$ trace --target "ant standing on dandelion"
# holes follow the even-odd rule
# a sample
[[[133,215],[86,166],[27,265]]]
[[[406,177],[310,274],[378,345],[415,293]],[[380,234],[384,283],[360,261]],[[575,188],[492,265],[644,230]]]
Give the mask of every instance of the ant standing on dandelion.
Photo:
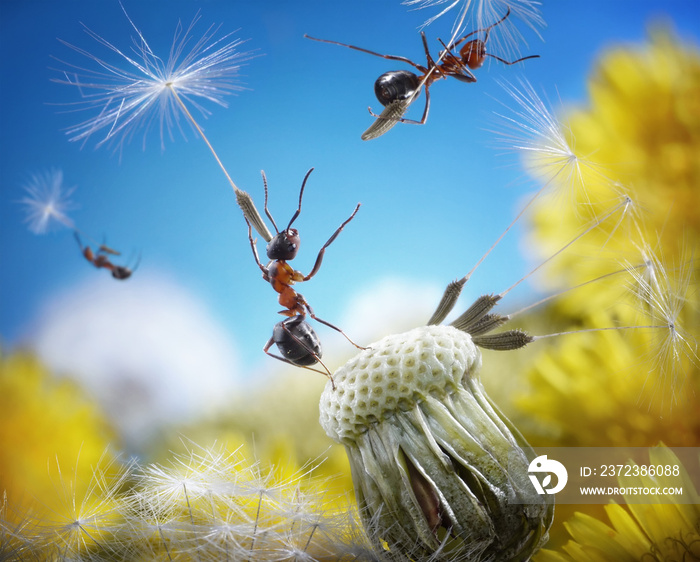
[[[531,55],[510,62],[486,51],[486,44],[491,30],[506,20],[510,14],[510,7],[505,15],[495,23],[483,29],[472,31],[449,45],[438,39],[445,50],[441,52],[437,62],[431,56],[424,32],[420,32],[426,57],[426,66],[418,64],[405,57],[382,54],[363,48],[330,40],[320,39],[305,35],[309,39],[343,46],[373,55],[410,64],[419,71],[420,75],[404,70],[386,72],[377,79],[374,87],[376,96],[385,109],[379,116],[368,107],[370,114],[378,119],[362,136],[362,140],[369,140],[383,135],[398,122],[417,124],[426,124],[430,103],[429,88],[432,83],[441,78],[453,77],[463,82],[472,83],[478,81],[471,71],[482,67],[487,56],[508,65],[512,65],[528,59],[536,58],[540,55]],[[418,121],[402,118],[404,114],[412,102],[420,93],[424,86],[426,100],[422,120]],[[484,39],[472,39],[463,44],[458,55],[452,52],[470,37],[479,33],[484,33]]]
[[[364,349],[352,341],[341,329],[326,321],[317,317],[302,295],[291,288],[294,283],[307,281],[317,274],[321,266],[325,251],[349,222],[353,219],[360,207],[359,202],[350,216],[336,230],[320,250],[310,274],[305,275],[292,267],[288,262],[296,257],[300,244],[299,232],[291,226],[300,214],[303,195],[307,180],[314,168],[311,168],[304,177],[300,191],[298,208],[283,231],[279,230],[268,208],[268,188],[266,176],[262,171],[264,190],[264,211],[274,227],[276,234],[269,242],[266,249],[267,256],[271,261],[265,266],[260,261],[255,242],[252,236],[252,227],[246,218],[248,226],[248,236],[255,260],[261,271],[263,279],[271,284],[273,289],[279,294],[278,302],[285,308],[278,313],[289,317],[275,325],[272,336],[263,348],[265,353],[281,361],[326,374],[334,387],[331,372],[321,360],[321,346],[319,338],[313,329],[305,320],[306,314],[315,320],[339,332],[352,344],[359,349]],[[277,345],[281,356],[268,352],[273,343]],[[323,366],[324,372],[311,368],[311,366],[319,362]]]

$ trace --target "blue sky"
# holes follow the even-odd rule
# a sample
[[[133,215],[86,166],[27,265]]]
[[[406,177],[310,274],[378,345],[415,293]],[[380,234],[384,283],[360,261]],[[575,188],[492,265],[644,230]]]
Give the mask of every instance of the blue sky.
[[[212,116],[200,122],[235,182],[262,206],[261,170],[265,170],[270,184],[270,208],[279,225],[285,225],[295,210],[302,177],[313,166],[298,221],[303,245],[294,266],[308,273],[322,244],[360,201],[362,209],[326,253],[321,271],[313,280],[298,287],[319,316],[343,327],[355,340],[370,336],[384,315],[426,317],[445,283],[466,273],[510,221],[532,186],[523,182],[516,156],[495,148],[494,114],[508,98],[497,81],[527,78],[536,89],[565,104],[586,103],[586,79],[598,54],[610,45],[643,41],[649,24],[661,18],[671,21],[682,37],[699,37],[700,4],[692,1],[545,1],[540,11],[546,23],[539,38],[521,22],[516,22],[526,39],[520,54],[539,54],[541,58],[510,67],[494,62],[477,71],[477,84],[441,80],[431,87],[431,112],[426,126],[399,125],[380,139],[364,143],[359,136],[373,121],[366,108],[380,109],[373,93],[373,81],[382,73],[405,65],[343,48],[303,39],[305,33],[425,62],[417,27],[436,10],[411,11],[397,0],[337,2],[123,0],[124,8],[155,50],[166,57],[178,19],[187,25],[198,12],[201,18],[193,34],[197,38],[213,23],[247,42],[240,48],[256,55],[240,70],[244,90],[227,98],[228,109],[208,104]],[[89,141],[84,146],[68,140],[64,130],[92,114],[72,112],[78,93],[73,88],[51,82],[58,59],[86,63],[57,38],[102,56],[106,51],[85,33],[80,22],[112,43],[127,50],[133,31],[117,1],[4,0],[0,5],[0,99],[0,345],[4,351],[22,346],[56,350],[73,359],[120,339],[106,327],[101,339],[92,332],[90,321],[114,319],[113,330],[161,332],[158,322],[148,323],[170,305],[151,310],[139,303],[160,286],[173,290],[172,313],[191,306],[206,329],[192,321],[172,342],[185,355],[204,353],[230,361],[217,380],[241,380],[274,366],[261,351],[279,317],[275,293],[262,280],[251,254],[245,225],[226,180],[203,143],[188,126],[162,149],[157,131],[135,139],[119,153]],[[122,251],[123,264],[141,263],[133,278],[122,284],[84,262],[68,229],[37,237],[23,224],[22,185],[31,173],[60,167],[67,186],[75,186],[73,219],[82,231]],[[520,231],[510,235],[473,278],[464,302],[482,292],[503,290],[527,270]],[[437,37],[448,38],[456,13],[449,13],[425,29],[434,54],[438,49]],[[205,351],[193,344],[211,329],[219,349]],[[106,357],[139,355],[125,343]],[[180,377],[200,377],[195,361]],[[335,337],[325,327],[316,327],[322,341]],[[411,110],[412,118],[420,118],[422,97]],[[55,368],[80,369],[67,358]],[[528,302],[528,286],[512,298]],[[132,325],[115,321],[121,316],[134,316]],[[60,340],[70,324],[73,337]],[[496,41],[490,49],[500,55]]]

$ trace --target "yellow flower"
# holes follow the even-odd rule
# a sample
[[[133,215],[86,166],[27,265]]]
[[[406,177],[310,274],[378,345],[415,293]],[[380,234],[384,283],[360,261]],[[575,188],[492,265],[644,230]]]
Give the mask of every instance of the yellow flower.
[[[297,446],[281,446],[283,435],[275,434],[260,443],[268,462],[256,462],[239,431],[218,431],[219,442],[237,443],[233,448],[221,445],[200,448],[184,442],[184,451],[156,464],[120,464],[106,447],[117,440],[98,410],[71,381],[54,379],[30,354],[16,354],[0,360],[0,559],[66,560],[87,557],[133,560],[176,557],[183,560],[215,559],[222,557],[287,560],[372,558],[371,548],[361,529],[354,504],[346,493],[348,482],[327,476],[342,470],[337,461],[317,462],[324,469],[315,471],[304,460],[303,439],[296,438]],[[268,405],[275,402],[277,392],[269,392]],[[252,417],[246,421],[254,426],[261,420]],[[317,411],[317,396],[308,408]],[[341,450],[335,456],[347,463]],[[309,427],[300,413],[301,425]],[[317,427],[317,412],[311,414]]]
[[[590,165],[578,167],[581,188],[572,192],[575,204],[567,207],[549,197],[538,200],[533,225],[535,240],[548,251],[561,245],[617,204],[621,212],[590,232],[569,252],[556,259],[556,269],[550,268],[550,282],[572,287],[606,275],[610,276],[564,294],[543,314],[557,330],[598,329],[618,325],[662,326],[658,329],[587,333],[558,339],[535,360],[530,375],[531,390],[517,402],[522,411],[540,421],[539,442],[554,445],[648,445],[663,440],[678,446],[699,445],[696,387],[700,377],[694,339],[682,329],[696,330],[700,323],[698,296],[687,290],[694,280],[696,265],[684,248],[700,246],[700,160],[695,155],[700,154],[700,53],[694,47],[681,44],[667,32],[656,30],[644,47],[618,47],[603,56],[590,81],[590,107],[575,111],[568,119],[571,143]]]
[[[71,381],[54,379],[34,358],[27,354],[17,353],[0,359],[0,494],[4,494],[6,504],[2,519],[9,525],[27,524],[26,513],[20,513],[18,509],[26,509],[36,520],[53,522],[61,535],[45,538],[53,542],[59,541],[91,546],[95,541],[84,533],[78,521],[90,526],[96,522],[92,515],[96,506],[88,499],[97,483],[92,477],[96,472],[106,479],[111,472],[115,456],[106,451],[109,443],[116,441],[114,433],[97,407]]]
[[[201,447],[208,447],[218,443],[235,443],[237,447],[241,445],[248,456],[253,456],[263,465],[276,467],[280,477],[291,478],[303,468],[312,469],[315,477],[326,479],[327,493],[325,500],[352,494],[352,483],[348,461],[343,447],[330,441],[318,423],[318,400],[326,381],[323,377],[303,377],[296,368],[283,368],[275,374],[274,381],[252,387],[239,397],[233,397],[224,411],[211,413],[206,418],[186,427],[179,428],[179,432]],[[179,442],[167,442],[158,458],[168,458],[172,451],[185,452],[189,445]],[[279,424],[280,419],[293,420],[293,423]]]
[[[564,122],[551,116],[530,86],[508,88],[518,107],[506,121],[505,141],[522,153],[526,169],[544,186],[533,204],[531,244],[540,255],[550,256],[584,231],[591,229],[548,265],[544,281],[553,292],[564,291],[549,305],[531,316],[525,324],[539,326],[542,333],[582,331],[532,346],[526,384],[505,411],[534,446],[649,446],[662,440],[675,446],[700,446],[700,417],[698,413],[700,370],[693,335],[700,325],[700,296],[690,289],[698,272],[692,249],[700,247],[700,161],[695,155],[700,154],[700,53],[695,46],[682,43],[668,31],[656,29],[644,45],[614,47],[602,55],[589,82],[590,104],[568,113]],[[573,506],[558,506],[550,544],[558,544]],[[605,516],[601,506],[584,506],[573,521]],[[612,331],[611,326],[656,326],[655,329]],[[600,560],[579,552],[578,560]],[[496,369],[492,363],[487,381]]]
[[[688,503],[678,504],[652,504],[628,503],[627,509],[617,504],[609,504],[604,507],[609,523],[604,522],[583,513],[577,513],[564,524],[572,539],[558,551],[543,550],[535,558],[535,562],[636,562],[640,560],[656,561],[679,560],[700,560],[700,498],[684,470],[683,486],[684,498]],[[668,448],[652,448],[650,455],[650,464],[680,464],[678,459]],[[640,486],[662,486],[678,485],[665,477],[640,477]]]
[[[535,224],[538,240],[566,240],[584,224],[624,195],[629,195],[643,212],[643,224],[638,225],[643,236],[651,243],[658,241],[666,256],[678,255],[685,240],[694,245],[700,238],[700,207],[697,203],[700,186],[700,162],[696,155],[700,153],[700,53],[694,46],[680,43],[668,31],[654,30],[648,45],[639,48],[621,47],[611,50],[602,57],[589,82],[590,107],[573,112],[567,119],[576,154],[594,165],[579,167],[583,188],[575,194],[576,208],[552,208],[552,202],[545,201],[540,205]],[[590,247],[598,251],[602,247],[626,258],[635,257],[638,250],[630,236],[615,236],[609,240],[610,232],[599,230],[587,239]],[[571,281],[581,282],[580,268],[575,268]],[[561,226],[569,231],[556,232]],[[560,270],[569,270],[565,263]]]
[[[0,559],[73,560],[207,560],[373,560],[373,551],[357,520],[357,513],[347,501],[331,511],[326,500],[328,482],[300,471],[292,477],[285,477],[250,460],[239,450],[230,451],[222,445],[208,448],[190,447],[186,453],[172,456],[164,463],[141,465],[133,462],[110,479],[102,473],[97,473],[83,498],[76,498],[77,510],[73,521],[56,520],[46,516],[35,524],[26,521],[12,522],[5,516],[14,506],[0,503]]]

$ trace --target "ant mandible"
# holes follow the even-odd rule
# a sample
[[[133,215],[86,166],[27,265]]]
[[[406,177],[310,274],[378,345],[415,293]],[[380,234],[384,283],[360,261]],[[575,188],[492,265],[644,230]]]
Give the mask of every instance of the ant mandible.
[[[351,344],[360,349],[364,349],[353,342],[341,329],[326,321],[317,317],[302,295],[292,288],[293,283],[307,281],[319,272],[326,249],[353,218],[361,206],[358,204],[349,218],[342,223],[319,251],[316,261],[310,273],[306,275],[294,269],[288,262],[296,257],[300,244],[299,232],[291,226],[300,214],[303,195],[307,180],[314,168],[311,168],[304,177],[300,191],[298,207],[285,229],[280,232],[268,208],[268,186],[266,176],[262,171],[264,190],[264,211],[274,227],[276,233],[266,247],[267,256],[271,261],[265,266],[260,262],[255,241],[252,236],[252,228],[248,220],[248,236],[255,260],[261,271],[263,279],[271,284],[273,289],[279,294],[278,302],[285,308],[278,313],[289,317],[275,325],[272,336],[263,348],[265,353],[281,361],[325,374],[335,389],[331,373],[321,359],[322,354],[320,340],[315,332],[305,319],[307,312],[310,317],[342,334]],[[277,345],[281,355],[276,355],[268,351],[273,344]],[[323,366],[324,372],[309,366],[319,363]]]
[[[79,235],[76,231],[74,235],[84,257],[97,268],[104,268],[109,270],[114,278],[120,280],[126,280],[131,276],[134,270],[111,263],[109,256],[118,256],[120,253],[103,244],[99,246],[97,252],[94,252],[90,246],[83,246]]]
[[[491,30],[506,20],[510,14],[510,7],[501,19],[489,26],[469,33],[449,45],[438,39],[445,50],[441,52],[437,62],[431,57],[425,34],[420,32],[426,57],[426,66],[418,64],[405,57],[382,54],[359,47],[330,40],[320,39],[305,35],[307,39],[339,45],[373,55],[410,64],[419,71],[420,75],[404,70],[386,72],[376,80],[374,88],[376,97],[385,108],[379,116],[368,107],[370,114],[378,119],[361,135],[363,140],[374,139],[384,134],[399,122],[425,125],[428,115],[430,103],[429,88],[432,83],[441,78],[453,77],[463,82],[472,83],[478,81],[471,71],[480,68],[484,64],[486,57],[491,57],[507,65],[512,65],[528,59],[536,58],[540,55],[532,55],[510,61],[486,52],[486,44]],[[409,106],[425,87],[425,107],[420,121],[402,118]],[[455,48],[477,33],[484,33],[484,39],[472,39],[463,44],[458,54],[452,53]]]

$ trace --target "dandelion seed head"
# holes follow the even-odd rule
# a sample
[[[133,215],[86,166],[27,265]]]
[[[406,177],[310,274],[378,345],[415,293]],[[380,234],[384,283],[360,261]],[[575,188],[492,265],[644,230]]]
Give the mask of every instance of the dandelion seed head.
[[[219,27],[211,25],[198,40],[192,36],[200,16],[195,17],[187,28],[178,22],[168,57],[163,59],[153,51],[144,36],[122,7],[125,15],[135,34],[129,49],[122,49],[85,26],[85,33],[106,51],[104,55],[98,55],[80,47],[61,41],[67,47],[88,61],[86,66],[57,59],[62,65],[53,81],[76,88],[83,99],[73,104],[75,109],[94,112],[93,116],[67,129],[66,133],[71,141],[85,142],[98,133],[103,137],[97,141],[97,147],[107,144],[122,148],[142,127],[144,147],[150,129],[158,127],[162,148],[166,134],[172,141],[176,129],[184,136],[181,119],[187,110],[183,106],[184,100],[205,118],[210,112],[202,102],[207,102],[226,107],[225,96],[242,89],[238,79],[240,66],[253,55],[238,50],[243,41],[226,34],[218,37]]]
[[[529,556],[545,542],[552,515],[552,505],[542,498],[525,497],[529,489],[523,480],[529,464],[523,447],[530,448],[507,429],[506,423],[490,406],[477,375],[482,358],[470,334],[451,326],[429,325],[386,337],[363,350],[334,373],[335,389],[329,380],[320,399],[320,422],[330,437],[345,445],[351,467],[360,514],[377,551],[389,544],[390,559],[436,559],[448,555],[456,559],[508,559]]]
[[[321,424],[325,431],[337,441],[343,442],[365,432],[368,425],[392,415],[398,407],[411,408],[415,402],[431,394],[443,394],[456,388],[465,373],[473,373],[481,365],[481,357],[469,335],[450,326],[430,326],[415,329],[409,332],[385,337],[357,355],[334,374],[334,379],[339,388],[336,392],[329,384],[322,395]]]
[[[588,201],[584,179],[584,168],[592,169],[594,164],[575,153],[575,140],[567,125],[554,115],[550,105],[539,96],[532,85],[526,79],[520,79],[517,85],[501,82],[504,90],[515,103],[515,107],[502,103],[508,112],[497,113],[498,127],[494,132],[497,137],[497,145],[509,151],[515,151],[520,154],[524,167],[529,174],[553,190],[568,193],[572,201]]]
[[[36,234],[43,234],[55,227],[61,227],[74,228],[73,220],[68,217],[67,212],[76,207],[69,198],[75,188],[65,188],[63,184],[63,172],[57,168],[32,174],[23,187],[28,195],[19,201],[25,206],[26,215],[25,220],[30,231]]]
[[[184,455],[174,455],[169,466],[154,464],[145,466],[138,475],[139,493],[134,496],[140,504],[145,505],[153,512],[166,517],[179,512],[190,510],[202,499],[206,503],[247,491],[248,484],[240,467],[242,460],[236,452],[228,453],[221,450],[210,449],[202,451],[193,450]]]
[[[117,491],[124,483],[129,468],[117,463],[115,457],[111,457],[107,450],[98,462],[98,466],[87,486],[76,481],[78,469],[77,465],[72,479],[63,474],[60,464],[56,461],[56,487],[62,506],[37,523],[31,537],[34,543],[45,549],[48,545],[56,546],[69,560],[71,556],[78,559],[96,549],[100,549],[108,542],[112,542],[122,521],[121,512],[123,508],[123,503]],[[82,494],[78,495],[77,489],[84,489]]]
[[[539,9],[541,3],[533,0],[403,0],[402,4],[421,10],[434,8],[439,10],[437,14],[430,17],[423,23],[422,28],[427,26],[449,13],[455,13],[455,18],[451,29],[452,37],[449,43],[468,32],[485,28],[502,18],[510,8],[511,15],[522,21],[539,36],[539,29],[545,25]],[[518,45],[525,40],[514,24],[511,18],[492,29],[488,44],[493,45],[490,50],[506,56],[510,56],[519,52]]]
[[[638,302],[640,311],[648,318],[648,324],[657,328],[652,333],[655,343],[652,348],[651,365],[648,379],[661,396],[662,401],[670,398],[671,404],[675,404],[682,396],[687,378],[685,374],[689,366],[700,367],[700,360],[697,354],[697,342],[683,327],[684,310],[688,302],[688,293],[693,276],[693,259],[687,260],[674,270],[675,276],[669,273],[659,257],[647,246],[641,249],[643,260],[643,267],[628,267],[632,279],[631,290]]]

